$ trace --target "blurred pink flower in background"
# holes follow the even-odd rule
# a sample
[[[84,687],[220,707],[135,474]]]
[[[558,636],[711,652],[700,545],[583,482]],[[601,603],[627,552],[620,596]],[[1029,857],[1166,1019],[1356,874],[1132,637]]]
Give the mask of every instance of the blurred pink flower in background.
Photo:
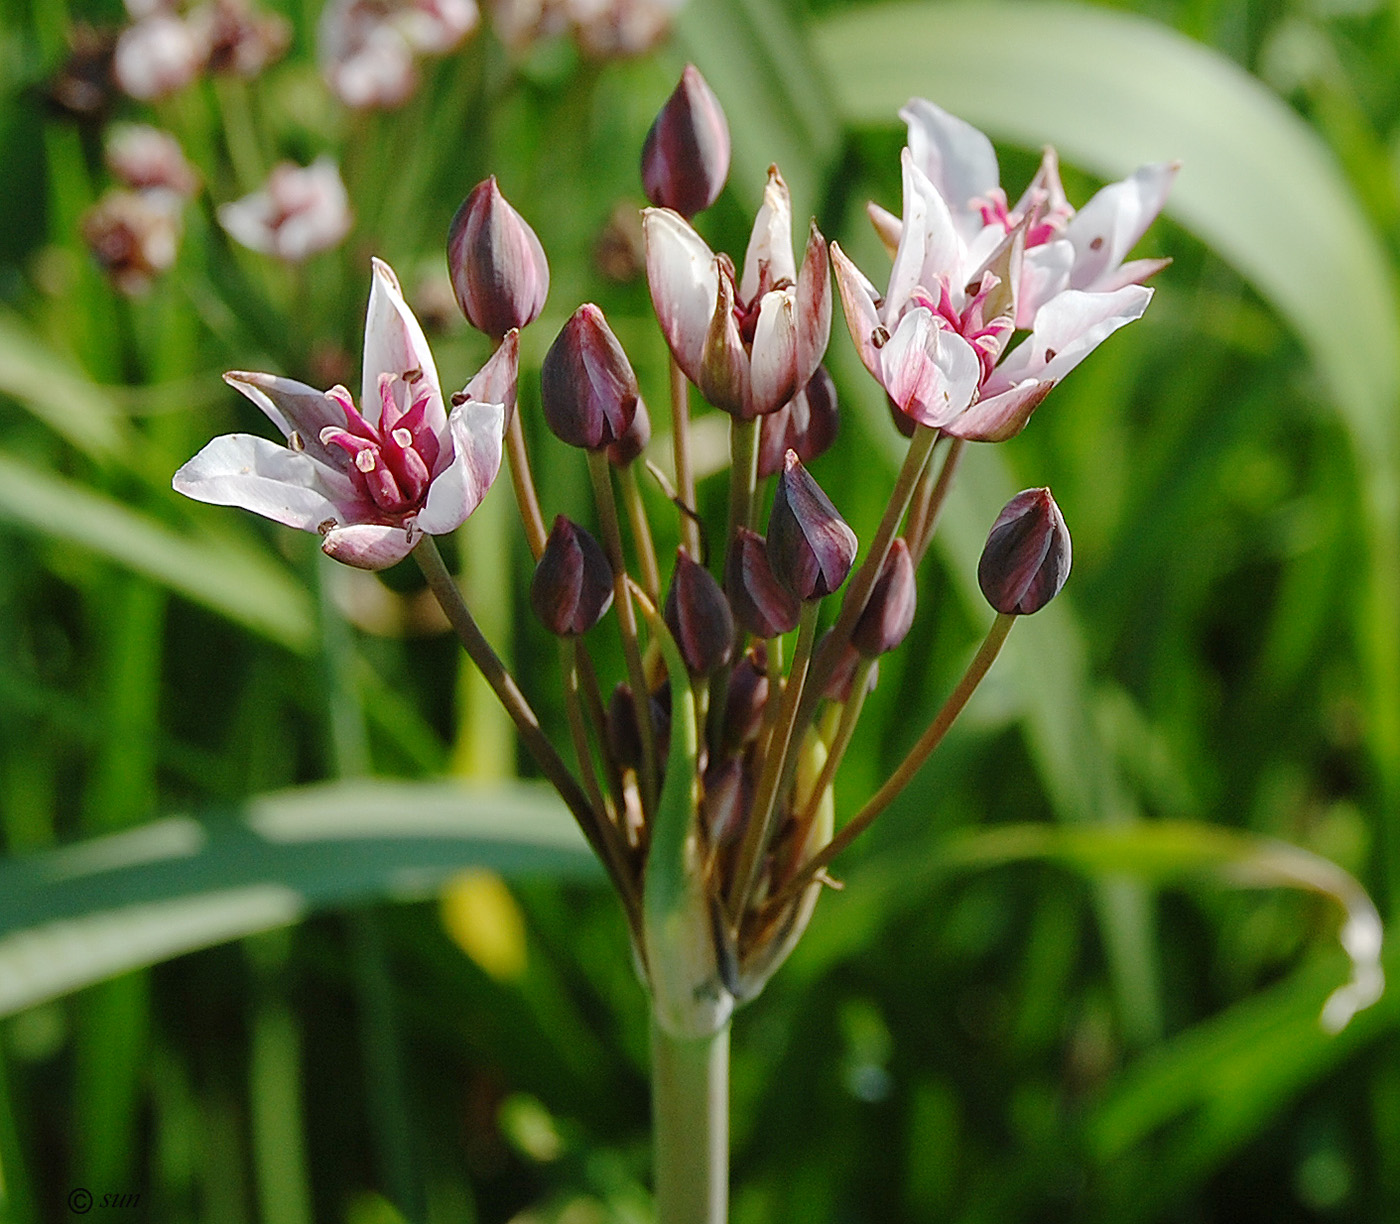
[[[318,30],[319,52],[323,75],[335,96],[352,109],[397,107],[407,100],[419,84],[416,56],[446,56],[477,28],[480,12],[473,0],[333,0],[323,10]]]
[[[235,240],[249,249],[294,263],[341,243],[353,224],[346,190],[334,160],[322,156],[305,169],[287,161],[275,166],[264,188],[235,202],[222,205],[217,212],[220,223]]]

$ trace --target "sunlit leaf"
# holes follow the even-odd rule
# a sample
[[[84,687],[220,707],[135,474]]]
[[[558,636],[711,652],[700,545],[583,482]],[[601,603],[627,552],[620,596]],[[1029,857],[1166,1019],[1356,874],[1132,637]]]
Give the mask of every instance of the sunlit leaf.
[[[476,790],[454,785],[366,781],[305,788],[253,799],[235,810],[201,817],[171,817],[117,835],[0,863],[0,1014],[7,1014],[114,975],[230,939],[290,924],[321,908],[424,897],[466,867],[483,867],[509,875],[596,878],[596,862],[562,806],[543,786],[523,784]]]

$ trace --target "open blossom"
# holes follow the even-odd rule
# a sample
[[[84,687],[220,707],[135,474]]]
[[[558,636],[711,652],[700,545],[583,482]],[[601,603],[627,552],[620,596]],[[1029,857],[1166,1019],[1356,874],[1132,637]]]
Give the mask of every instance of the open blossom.
[[[218,217],[223,228],[241,244],[252,250],[295,262],[337,245],[351,229],[352,221],[348,196],[333,159],[323,156],[304,169],[286,161],[274,168],[265,186],[255,193],[219,208]]]
[[[173,488],[199,501],[246,508],[283,524],[322,535],[322,551],[341,561],[364,569],[382,569],[405,557],[423,534],[442,534],[458,527],[480,502],[499,471],[507,398],[513,398],[518,350],[516,333],[511,333],[484,368],[446,408],[428,343],[389,266],[375,259],[365,335],[362,396],[359,408],[343,385],[322,393],[305,384],[269,374],[230,372],[224,378],[257,405],[285,435],[287,446],[245,433],[217,437],[175,474]]]
[[[118,40],[113,57],[113,76],[120,88],[131,97],[145,101],[160,99],[175,93],[193,81],[205,64],[208,48],[200,30],[173,12],[157,9],[124,30]]]
[[[185,158],[177,139],[169,133],[147,125],[126,123],[113,125],[109,130],[104,151],[105,159],[112,174],[125,186],[139,191],[168,191],[183,199],[191,197],[199,190],[200,177]]]
[[[787,186],[773,165],[737,284],[734,266],[726,255],[715,255],[685,219],[668,209],[643,210],[648,279],[658,320],[679,366],[711,403],[744,421],[778,410],[808,385],[822,358],[829,338],[831,303],[825,239],[812,224],[801,269],[796,268],[792,250],[790,201]]]
[[[182,233],[181,198],[168,190],[131,190],[118,188],[107,191],[84,215],[81,222],[81,234],[90,251],[118,291],[128,296],[139,296],[149,289],[154,280],[173,266],[177,257]]]
[[[959,139],[938,141],[911,119],[911,140],[903,155],[903,219],[876,216],[877,228],[897,244],[888,288],[882,296],[835,244],[832,257],[848,325],[862,359],[902,413],[915,422],[972,440],[1001,440],[1017,433],[1054,384],[1113,331],[1141,315],[1152,293],[1132,280],[1160,268],[1158,260],[1122,265],[1121,258],[1160,207],[1160,199],[1148,212],[1143,198],[1164,196],[1173,168],[1150,168],[1116,192],[1109,188],[1071,222],[1052,154],[1047,154],[1034,185],[1013,211],[996,185],[996,162],[985,136],[923,102],[906,109],[905,115],[933,112],[949,121],[935,132],[953,131]],[[1017,327],[1032,333],[1007,352]],[[1060,236],[1085,218],[1074,239]],[[920,166],[928,163],[943,188]]]
[[[1123,260],[1163,208],[1180,164],[1174,162],[1145,165],[1128,178],[1104,187],[1078,212],[1069,204],[1060,180],[1055,150],[1046,148],[1040,168],[1013,208],[1001,186],[995,150],[982,132],[924,99],[912,99],[899,115],[907,122],[910,155],[948,205],[954,226],[976,256],[988,254],[1006,234],[1026,222],[1025,249],[1016,326],[1029,327],[1040,306],[1065,289],[1106,292],[1143,281],[1170,262],[1162,259]]]

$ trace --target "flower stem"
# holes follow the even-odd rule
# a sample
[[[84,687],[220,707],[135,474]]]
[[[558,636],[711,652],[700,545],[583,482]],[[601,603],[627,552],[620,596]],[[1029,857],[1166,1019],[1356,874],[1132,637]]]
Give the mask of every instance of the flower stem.
[[[651,718],[649,693],[640,649],[637,620],[629,584],[611,475],[611,467],[603,451],[589,451],[588,461],[605,547],[614,576],[614,598],[642,748],[640,776],[643,812],[649,816],[654,810],[658,791],[658,772],[656,738]]]
[[[953,438],[937,478],[926,497],[921,500],[917,522],[911,509],[910,531],[907,541],[910,547],[912,563],[916,569],[932,541],[947,495],[966,445],[965,439]],[[923,479],[927,481],[927,470]]]
[[[633,465],[630,463],[617,469],[618,478],[642,574],[642,587],[654,603],[659,602],[660,576],[654,542]]]
[[[764,754],[763,767],[756,787],[748,825],[737,862],[728,907],[731,923],[737,929],[757,880],[765,852],[773,833],[779,788],[786,771],[786,761],[812,654],[820,600],[808,600],[802,604],[792,664],[783,692],[778,716]]]
[[[672,355],[670,361],[670,386],[673,454],[678,495],[683,505],[692,511],[696,510],[696,492],[689,450],[690,435],[689,420],[689,382]],[[681,516],[681,530],[682,540],[691,556],[698,560],[700,553],[700,537],[699,524],[687,514]]]
[[[547,539],[547,532],[533,482],[519,410],[513,411],[505,436],[507,455],[514,492],[527,539],[533,558],[538,561],[544,550]]]
[[[849,697],[841,707],[839,724],[819,777],[813,788],[800,818],[800,824],[807,826],[814,817],[823,795],[830,787],[852,737],[865,701],[870,674],[875,664],[873,659],[862,659],[856,668]]]
[[[730,481],[729,518],[726,536],[726,551],[731,547],[740,527],[750,527],[753,514],[753,504],[757,483],[758,442],[760,423],[758,417],[748,422],[731,417],[730,426],[731,472]]]
[[[807,885],[813,877],[868,828],[910,782],[942,740],[993,663],[1017,617],[1014,613],[998,615],[972,662],[928,728],[888,780],[822,850],[805,863],[801,868],[768,903],[768,909],[773,912]]]
[[[442,559],[433,537],[425,534],[412,552],[434,595],[467,652],[515,724],[518,734],[539,768],[569,808],[589,842],[599,856],[632,915],[633,889],[628,878],[620,877],[607,851],[605,836],[599,826],[606,816],[593,810],[589,799],[541,728],[536,715],[513,678],[480,631]]]
[[[653,1018],[651,1025],[653,1122],[657,1224],[723,1224],[727,1217],[728,1179],[728,1087],[730,1026],[726,1023],[713,1036],[687,1040],[668,1034]]]

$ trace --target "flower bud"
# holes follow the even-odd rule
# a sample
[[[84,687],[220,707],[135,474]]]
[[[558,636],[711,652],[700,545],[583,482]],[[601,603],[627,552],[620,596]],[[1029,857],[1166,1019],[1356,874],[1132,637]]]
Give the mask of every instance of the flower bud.
[[[729,168],[731,146],[727,120],[714,93],[694,65],[687,65],[677,86],[651,126],[643,148],[641,167],[644,191],[653,205],[669,208],[688,219],[712,204],[723,188]]]
[[[839,588],[847,577],[857,550],[857,538],[791,448],[786,454],[768,523],[767,554],[774,576],[802,601],[819,599]]]
[[[534,611],[550,632],[562,636],[582,634],[598,622],[610,606],[613,598],[613,573],[603,549],[589,532],[560,514],[555,520],[531,582],[530,599]]]
[[[651,431],[649,415],[644,402],[639,396],[632,421],[625,433],[607,447],[607,458],[614,467],[623,468],[633,462],[644,450],[650,441]]]
[[[619,767],[638,769],[642,758],[642,744],[630,685],[621,681],[610,696],[605,716],[607,745],[610,756]],[[649,709],[655,734],[658,754],[664,759],[668,748],[670,724],[670,691],[668,683],[650,697]]]
[[[541,396],[545,418],[553,433],[568,444],[592,450],[602,449],[623,438],[632,424],[639,395],[635,374],[621,346],[597,306],[587,302],[579,308],[561,330],[544,359],[541,372]]]
[[[724,743],[727,748],[736,750],[756,738],[760,730],[769,693],[769,683],[767,675],[767,651],[763,643],[759,643],[753,650],[744,656],[732,671],[727,692],[724,723]]]
[[[896,648],[904,639],[912,625],[916,608],[916,580],[910,552],[904,538],[895,538],[863,611],[852,632],[852,642],[858,652],[866,658],[874,658]]]
[[[1045,606],[1061,590],[1071,567],[1071,540],[1063,517],[1047,487],[1023,491],[1008,502],[993,524],[978,566],[979,586],[993,608],[1002,614],[1031,614]]]
[[[739,756],[715,758],[704,772],[704,790],[701,809],[710,834],[711,844],[721,848],[738,843],[746,827],[753,799],[754,781],[744,766],[744,758]]]
[[[549,286],[549,271],[545,253],[534,231],[500,193],[494,175],[474,188],[459,208],[450,225],[447,248],[448,265],[457,302],[472,326],[497,340],[512,328],[523,328],[538,317],[545,304]]]
[[[707,676],[728,661],[732,653],[735,629],[730,607],[720,586],[707,569],[695,562],[682,547],[677,553],[677,560],[664,610],[666,624],[675,638],[688,669],[694,676]]]
[[[856,671],[863,658],[849,641],[844,647],[824,685],[822,695],[826,700],[843,703],[849,700],[853,690]],[[878,662],[873,662],[866,683],[866,693],[873,691],[878,681]],[[818,643],[815,652],[817,656],[821,655],[829,637],[829,631]]]
[[[726,566],[726,588],[735,616],[745,629],[759,638],[770,638],[788,632],[796,625],[800,610],[799,601],[774,575],[769,563],[765,538],[745,527],[740,527],[731,546]]]
[[[839,422],[835,385],[824,366],[819,366],[805,388],[784,407],[761,418],[758,464],[758,476],[766,478],[780,472],[786,449],[794,449],[805,464],[809,463],[830,448],[838,434]]]

